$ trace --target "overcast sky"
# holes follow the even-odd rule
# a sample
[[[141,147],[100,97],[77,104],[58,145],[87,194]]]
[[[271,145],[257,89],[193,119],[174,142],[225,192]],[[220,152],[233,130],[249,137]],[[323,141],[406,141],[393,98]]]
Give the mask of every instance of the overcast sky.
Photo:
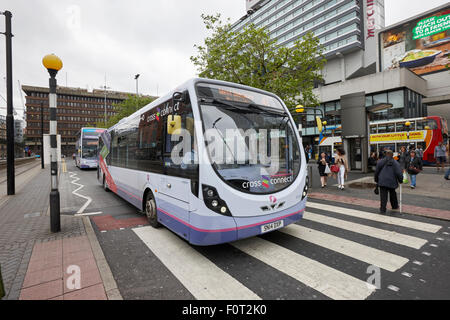
[[[48,86],[48,74],[42,65],[42,57],[49,53],[54,53],[62,59],[64,66],[57,76],[59,85],[68,86],[86,88],[99,88],[104,85],[106,73],[107,86],[118,91],[135,92],[136,84],[134,74],[141,74],[139,81],[139,92],[144,94],[161,95],[197,74],[196,70],[188,58],[196,54],[193,44],[201,44],[207,34],[200,18],[201,13],[212,14],[218,12],[234,21],[245,14],[245,0],[50,0],[1,0],[0,11],[10,10],[13,14],[13,63],[14,105],[20,115],[23,108],[18,81],[23,85]],[[385,0],[386,10],[386,25],[392,24],[446,3],[446,0]],[[0,114],[5,114],[6,82],[4,35],[0,35],[0,106]],[[4,17],[0,15],[0,32],[4,32]]]

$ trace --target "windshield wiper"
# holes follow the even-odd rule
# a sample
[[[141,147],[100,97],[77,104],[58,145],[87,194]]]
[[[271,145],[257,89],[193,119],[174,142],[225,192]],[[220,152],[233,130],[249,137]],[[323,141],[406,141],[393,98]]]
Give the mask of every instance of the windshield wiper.
[[[280,111],[269,108],[267,108],[263,106],[255,104],[251,103],[253,104],[248,104],[248,107],[254,110],[258,110],[263,112],[267,114],[277,115],[286,117],[288,115],[284,110],[280,110]]]

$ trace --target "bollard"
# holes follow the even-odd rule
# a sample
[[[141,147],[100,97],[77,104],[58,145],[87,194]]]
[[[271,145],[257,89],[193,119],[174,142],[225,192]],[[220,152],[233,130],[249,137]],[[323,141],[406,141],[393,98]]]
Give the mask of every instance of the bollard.
[[[0,266],[0,300],[4,297],[6,293],[5,292],[2,276],[1,269],[1,264]]]

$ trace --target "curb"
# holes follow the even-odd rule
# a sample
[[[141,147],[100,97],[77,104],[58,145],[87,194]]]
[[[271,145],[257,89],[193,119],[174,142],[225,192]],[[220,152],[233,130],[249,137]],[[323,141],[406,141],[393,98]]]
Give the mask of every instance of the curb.
[[[115,280],[98,241],[90,221],[89,217],[83,217],[83,220],[88,238],[90,242],[91,246],[103,283],[108,300],[123,300]]]

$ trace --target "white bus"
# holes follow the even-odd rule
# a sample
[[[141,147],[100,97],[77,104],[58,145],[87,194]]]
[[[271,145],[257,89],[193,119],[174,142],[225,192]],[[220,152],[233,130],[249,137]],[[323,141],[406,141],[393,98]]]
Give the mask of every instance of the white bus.
[[[94,169],[98,167],[98,152],[97,154],[99,136],[107,129],[91,128],[81,128],[77,135],[76,146],[76,151],[75,164],[78,168],[83,169]]]
[[[283,102],[276,96],[268,92],[227,82],[202,79],[192,79],[117,124],[102,134],[99,143],[99,160],[98,179],[105,189],[112,191],[132,204],[147,215],[150,225],[157,227],[163,225],[194,245],[212,245],[254,236],[276,230],[298,221],[303,216],[308,192],[305,157],[293,119]]]

